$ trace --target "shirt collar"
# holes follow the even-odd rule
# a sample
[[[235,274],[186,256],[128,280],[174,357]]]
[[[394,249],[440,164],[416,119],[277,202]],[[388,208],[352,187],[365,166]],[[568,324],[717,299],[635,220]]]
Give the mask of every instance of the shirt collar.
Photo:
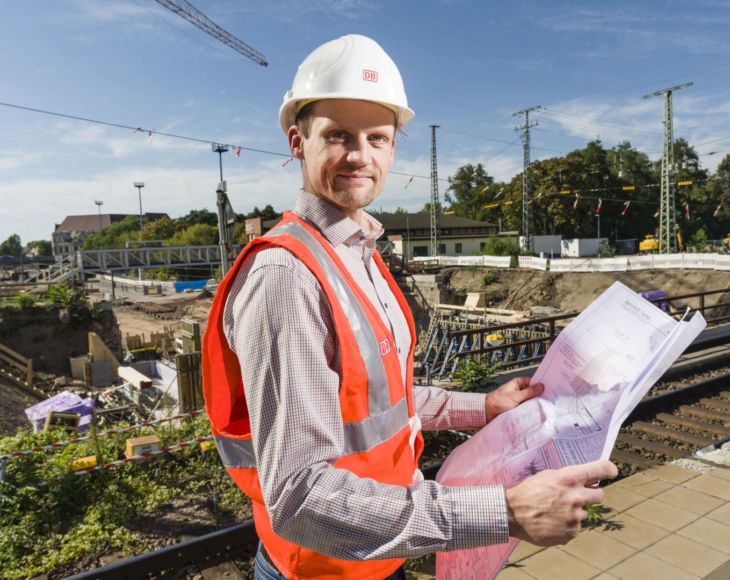
[[[376,239],[381,236],[384,230],[380,222],[367,213],[363,212],[364,228],[348,217],[343,214],[341,210],[324,199],[316,195],[300,190],[297,195],[294,212],[302,218],[318,228],[328,241],[334,246],[342,244],[349,246],[362,244],[372,252],[375,246]]]

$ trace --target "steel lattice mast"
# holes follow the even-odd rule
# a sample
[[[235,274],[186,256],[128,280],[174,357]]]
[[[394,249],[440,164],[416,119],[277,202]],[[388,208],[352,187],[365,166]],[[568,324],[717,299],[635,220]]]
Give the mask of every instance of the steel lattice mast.
[[[430,232],[431,256],[439,256],[439,244],[438,235],[440,211],[441,211],[439,197],[437,167],[436,140],[436,129],[440,126],[436,125],[431,125],[431,209]]]
[[[522,125],[516,128],[516,131],[522,131],[521,138],[523,145],[523,188],[522,211],[522,231],[525,238],[525,249],[529,251],[532,249],[531,236],[531,220],[529,203],[530,199],[529,182],[530,150],[530,129],[538,125],[536,121],[530,123],[529,118],[529,113],[541,109],[541,106],[534,106],[514,113],[513,116],[519,116],[524,115],[524,121]]]
[[[664,96],[664,128],[663,151],[661,167],[660,202],[659,215],[660,219],[659,232],[659,253],[673,253],[677,251],[676,223],[676,213],[673,178],[675,172],[673,150],[673,131],[672,92],[689,87],[694,84],[689,82],[643,96],[645,100],[657,96]]]
[[[239,39],[235,37],[210,20],[206,15],[185,0],[155,0],[156,2],[178,15],[213,37],[227,45],[246,57],[260,65],[266,67],[268,64],[264,55],[254,49]]]

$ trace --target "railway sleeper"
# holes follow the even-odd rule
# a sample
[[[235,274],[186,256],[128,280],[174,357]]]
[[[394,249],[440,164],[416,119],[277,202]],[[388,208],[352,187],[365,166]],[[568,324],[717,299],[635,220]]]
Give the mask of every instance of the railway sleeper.
[[[713,439],[687,433],[679,430],[640,421],[632,423],[632,427],[637,430],[655,436],[670,439],[698,448],[702,448],[714,443]]]
[[[634,435],[621,433],[617,438],[617,442],[622,443],[634,449],[644,449],[656,454],[668,457],[674,459],[684,458],[688,453],[685,451],[666,444],[640,438]]]
[[[730,429],[716,424],[699,421],[692,419],[673,415],[665,413],[658,413],[656,418],[670,425],[681,427],[696,431],[709,433],[716,437],[721,438],[730,437]]]
[[[730,414],[730,400],[723,400],[718,398],[712,399],[706,398],[702,398],[699,402],[703,405],[713,410],[716,410],[725,413]]]
[[[683,405],[678,408],[681,412],[703,419],[717,421],[730,424],[730,414],[710,410],[695,406]]]
[[[730,391],[722,391],[718,393],[718,394],[721,399],[730,400]]]
[[[613,461],[631,465],[641,470],[648,469],[656,465],[656,463],[636,453],[633,453],[614,448],[611,454],[610,459]]]

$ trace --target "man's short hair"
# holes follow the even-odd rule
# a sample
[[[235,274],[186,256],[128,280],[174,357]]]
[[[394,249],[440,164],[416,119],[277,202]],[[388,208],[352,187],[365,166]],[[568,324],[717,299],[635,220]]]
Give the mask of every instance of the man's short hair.
[[[298,112],[295,118],[295,124],[307,139],[310,134],[312,119],[312,112],[317,101],[312,101],[305,104]]]

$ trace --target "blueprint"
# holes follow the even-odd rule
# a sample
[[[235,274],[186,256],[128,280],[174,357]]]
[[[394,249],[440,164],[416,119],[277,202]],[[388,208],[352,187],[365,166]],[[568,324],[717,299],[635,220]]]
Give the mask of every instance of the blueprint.
[[[437,476],[437,482],[446,485],[475,485],[500,484],[509,487],[540,471],[609,458],[621,424],[653,385],[707,325],[698,311],[688,320],[676,320],[619,282],[615,283],[559,333],[533,377],[531,383],[542,383],[545,388],[543,394],[498,417],[449,455]],[[494,578],[518,542],[512,538],[508,544],[437,554],[437,579],[442,580]]]

